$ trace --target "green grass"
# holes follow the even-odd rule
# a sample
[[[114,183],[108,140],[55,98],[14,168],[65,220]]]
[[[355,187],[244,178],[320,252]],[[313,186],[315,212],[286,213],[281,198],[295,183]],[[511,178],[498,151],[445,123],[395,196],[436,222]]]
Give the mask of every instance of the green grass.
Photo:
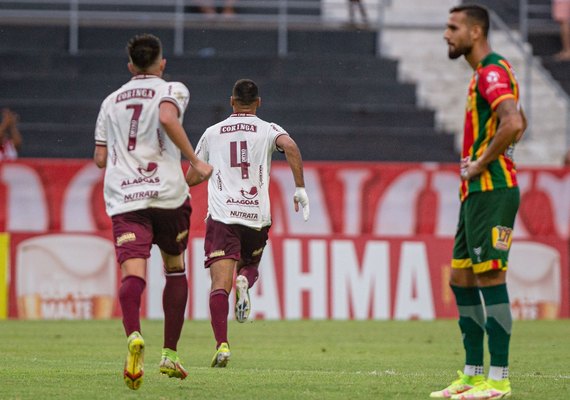
[[[145,380],[139,391],[131,391],[124,385],[121,374],[127,344],[120,321],[0,321],[0,399],[312,399],[428,399],[430,391],[440,389],[455,377],[455,371],[463,367],[463,351],[456,321],[410,322],[382,321],[347,322],[327,321],[258,321],[242,324],[230,321],[230,335],[232,358],[226,369],[215,369],[208,367],[215,350],[209,321],[186,321],[178,351],[191,375],[184,381],[168,378],[157,373],[162,341],[162,321],[143,321],[143,332],[146,343]],[[513,399],[570,399],[570,320],[556,321],[516,321],[511,346],[511,381],[513,388]]]

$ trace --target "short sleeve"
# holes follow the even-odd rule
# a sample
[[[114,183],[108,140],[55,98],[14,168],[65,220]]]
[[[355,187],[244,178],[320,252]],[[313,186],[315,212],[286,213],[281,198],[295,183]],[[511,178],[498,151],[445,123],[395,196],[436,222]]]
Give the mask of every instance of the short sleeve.
[[[208,143],[206,138],[206,134],[205,132],[198,142],[196,146],[195,155],[201,160],[205,162],[209,162],[209,158]]]
[[[97,119],[95,129],[95,144],[99,146],[106,146],[107,142],[106,119],[108,114],[107,111],[108,98],[102,103]]]
[[[270,131],[271,143],[273,144],[272,149],[273,151],[277,150],[282,152],[282,150],[277,147],[276,142],[277,138],[282,135],[289,135],[287,131],[285,131],[282,127],[277,124],[273,123],[270,123]]]
[[[490,65],[481,69],[479,73],[478,86],[479,92],[487,101],[494,111],[501,102],[507,99],[516,99],[512,89],[511,80],[508,72],[504,69],[497,65]]]
[[[161,104],[164,101],[168,101],[172,103],[177,107],[179,111],[179,115],[183,115],[189,103],[190,95],[188,88],[183,84],[179,82],[168,82],[162,95],[160,99]]]

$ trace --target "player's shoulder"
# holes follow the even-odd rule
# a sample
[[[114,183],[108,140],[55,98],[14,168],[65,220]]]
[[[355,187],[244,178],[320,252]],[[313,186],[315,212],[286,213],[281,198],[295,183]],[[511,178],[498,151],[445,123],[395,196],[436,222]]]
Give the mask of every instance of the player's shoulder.
[[[481,72],[485,73],[486,72],[499,69],[507,70],[512,69],[512,67],[508,60],[500,54],[492,52],[484,58],[481,62]]]
[[[279,134],[288,134],[288,132],[282,127],[278,124],[274,122],[267,122],[268,125],[271,130]]]
[[[176,97],[176,94],[181,94],[188,98],[189,94],[189,90],[187,86],[183,83],[178,81],[162,81],[160,86],[163,92],[163,95]]]

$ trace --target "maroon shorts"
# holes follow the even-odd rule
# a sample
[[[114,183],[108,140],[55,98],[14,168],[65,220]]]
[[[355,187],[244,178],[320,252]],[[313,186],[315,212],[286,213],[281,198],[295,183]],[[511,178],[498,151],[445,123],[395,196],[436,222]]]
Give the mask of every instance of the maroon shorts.
[[[223,259],[233,259],[237,261],[241,260],[244,266],[257,266],[261,259],[262,254],[268,238],[269,226],[264,227],[259,230],[236,224],[226,224],[214,220],[209,217],[206,222],[205,249],[205,267],[208,268],[213,262]]]
[[[112,222],[117,260],[120,264],[131,258],[149,258],[152,244],[157,244],[162,251],[170,255],[179,255],[187,248],[191,211],[190,200],[188,199],[179,208],[173,209],[148,208],[124,213],[112,216]]]

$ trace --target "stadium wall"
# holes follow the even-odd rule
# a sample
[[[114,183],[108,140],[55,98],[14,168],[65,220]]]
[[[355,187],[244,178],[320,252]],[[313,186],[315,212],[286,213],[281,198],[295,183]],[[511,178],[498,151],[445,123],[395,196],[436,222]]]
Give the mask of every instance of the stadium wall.
[[[311,202],[311,219],[307,224],[293,210],[291,198],[294,189],[287,163],[274,162],[271,184],[273,223],[269,242],[262,261],[260,279],[252,291],[253,317],[259,319],[419,319],[452,318],[456,316],[453,296],[447,285],[453,238],[459,208],[457,166],[453,164],[423,163],[343,163],[305,162],[305,178]],[[85,319],[118,317],[119,309],[116,296],[120,273],[115,260],[110,220],[105,213],[102,191],[103,173],[89,160],[28,159],[0,164],[0,233],[0,303],[0,318],[49,319]],[[522,198],[522,205],[516,222],[508,276],[513,313],[517,319],[569,318],[570,168],[522,168],[518,175]],[[204,217],[207,209],[205,184],[191,189],[193,211],[189,247],[186,256],[190,288],[188,319],[208,319],[209,275],[203,267]],[[153,247],[142,313],[147,318],[162,318],[162,267],[159,252]]]

